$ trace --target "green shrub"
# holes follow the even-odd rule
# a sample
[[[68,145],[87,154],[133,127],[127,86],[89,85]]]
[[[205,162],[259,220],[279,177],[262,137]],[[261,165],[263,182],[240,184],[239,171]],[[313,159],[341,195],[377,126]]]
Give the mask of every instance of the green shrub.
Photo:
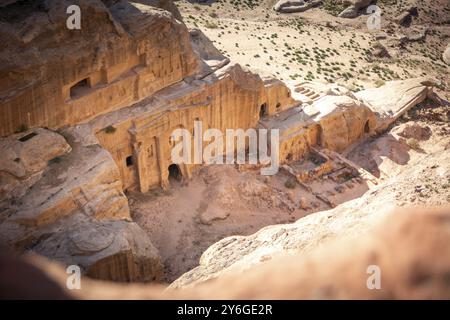
[[[296,186],[296,182],[293,178],[289,178],[285,183],[284,186],[289,189],[294,189]]]
[[[114,126],[111,125],[107,126],[104,130],[104,132],[108,134],[112,134],[116,132],[117,129]]]

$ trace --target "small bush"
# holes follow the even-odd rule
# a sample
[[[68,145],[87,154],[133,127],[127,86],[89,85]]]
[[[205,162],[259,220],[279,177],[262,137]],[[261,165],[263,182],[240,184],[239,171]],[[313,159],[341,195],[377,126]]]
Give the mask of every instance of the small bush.
[[[378,88],[384,85],[385,85],[385,81],[383,80],[378,80],[375,82],[375,86]]]
[[[420,145],[417,139],[413,138],[409,138],[408,140],[407,138],[407,144],[411,149],[415,150],[420,149]]]
[[[210,29],[214,29],[218,28],[218,25],[216,23],[208,21],[206,21],[205,26],[206,28]]]
[[[290,189],[294,189],[296,186],[296,181],[294,179],[290,178],[287,180],[286,180],[285,184],[284,184],[286,188]]]
[[[15,133],[22,133],[28,131],[28,129],[29,129],[27,125],[23,124],[21,125],[20,125],[18,129],[17,129]]]
[[[56,164],[61,162],[62,160],[61,158],[57,156],[58,157],[52,158],[54,159],[49,160],[48,164],[50,165],[51,164]]]
[[[105,133],[110,134],[111,134],[115,133],[117,129],[111,125],[108,126],[104,129]]]

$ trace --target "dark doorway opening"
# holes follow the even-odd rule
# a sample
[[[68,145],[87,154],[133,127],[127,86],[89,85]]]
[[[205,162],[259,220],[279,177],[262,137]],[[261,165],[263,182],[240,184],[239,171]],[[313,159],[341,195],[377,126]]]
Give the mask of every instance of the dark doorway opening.
[[[176,164],[172,164],[168,167],[169,175],[169,181],[170,183],[177,182],[181,182],[182,180],[182,176],[181,171],[178,165]]]
[[[126,159],[126,166],[129,167],[133,166],[134,163],[133,158],[132,156],[128,156]]]
[[[31,139],[36,136],[37,136],[37,133],[33,132],[31,133],[26,135],[18,139],[21,142],[25,142]]]
[[[259,115],[260,118],[265,117],[263,116],[267,115],[267,103],[265,103],[261,105]]]
[[[364,133],[368,134],[369,132],[370,134],[370,128],[369,121],[366,121],[364,128]]]
[[[75,99],[84,95],[90,88],[90,84],[88,78],[86,78],[78,82],[70,88],[70,97],[71,99]]]

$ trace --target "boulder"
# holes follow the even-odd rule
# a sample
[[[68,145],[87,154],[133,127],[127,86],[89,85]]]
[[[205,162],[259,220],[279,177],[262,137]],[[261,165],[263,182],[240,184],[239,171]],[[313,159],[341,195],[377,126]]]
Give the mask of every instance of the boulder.
[[[316,7],[322,4],[322,0],[280,0],[275,4],[274,9],[276,12],[286,13],[303,12],[311,8]]]
[[[406,27],[407,26],[411,25],[413,16],[414,17],[417,17],[418,15],[418,11],[417,7],[413,6],[409,8],[401,13],[395,20],[398,24]]]
[[[341,12],[338,16],[342,18],[347,18],[351,19],[352,18],[357,18],[355,17],[359,16],[359,9],[354,6],[349,6]]]
[[[372,0],[353,0],[349,1],[351,5],[342,11],[339,15],[339,17],[344,18],[355,18],[359,16],[361,11],[368,6],[374,1]]]
[[[391,56],[385,46],[384,46],[380,43],[378,42],[374,44],[372,48],[372,55],[377,58],[390,58]]]
[[[58,161],[60,157],[70,152],[71,148],[62,135],[52,131],[40,128],[12,135],[6,138],[0,138],[0,148],[2,155],[0,159],[0,202],[4,200],[22,195],[39,177],[47,166],[49,161]]]
[[[376,131],[380,132],[384,130],[392,123],[411,108],[415,106],[419,103],[425,100],[432,90],[430,86],[431,82],[424,78],[411,78],[413,79],[404,80],[390,81],[378,88],[372,88],[360,91],[355,94],[357,98],[363,101],[376,114],[377,120]]]
[[[359,9],[362,9],[370,5],[374,0],[350,0],[351,4],[355,7]]]
[[[77,265],[81,267],[85,274],[93,278],[112,281],[131,282],[135,281],[144,282],[160,281],[163,276],[163,268],[159,254],[144,231],[135,222],[109,220],[105,221],[87,220],[75,216],[65,222],[64,232],[54,232],[34,247],[32,251],[53,259],[65,265]]]

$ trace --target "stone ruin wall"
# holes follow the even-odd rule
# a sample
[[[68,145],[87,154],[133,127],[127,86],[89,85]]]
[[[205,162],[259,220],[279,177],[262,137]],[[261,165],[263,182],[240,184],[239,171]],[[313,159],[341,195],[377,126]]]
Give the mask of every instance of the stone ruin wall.
[[[232,66],[229,71],[219,78],[214,74],[207,78],[205,82],[213,81],[206,86],[196,89],[177,99],[173,100],[159,112],[142,115],[133,119],[127,119],[112,126],[117,130],[112,132],[105,129],[99,130],[96,135],[101,144],[112,154],[121,172],[125,188],[137,189],[143,192],[156,187],[168,187],[168,167],[172,164],[171,157],[171,152],[173,145],[170,138],[174,130],[178,128],[188,129],[193,134],[195,121],[202,121],[203,132],[210,128],[218,129],[224,133],[226,129],[243,129],[256,128],[260,115],[261,108],[266,105],[274,107],[281,102],[271,103],[281,94],[277,90],[266,91],[262,80],[257,76],[243,70],[238,66]],[[180,165],[181,174],[189,179],[196,165]],[[280,92],[286,96],[285,87],[276,87],[284,89]],[[132,158],[132,165],[126,160]],[[283,107],[286,107],[286,98],[284,102]],[[237,78],[231,74],[238,74]]]

